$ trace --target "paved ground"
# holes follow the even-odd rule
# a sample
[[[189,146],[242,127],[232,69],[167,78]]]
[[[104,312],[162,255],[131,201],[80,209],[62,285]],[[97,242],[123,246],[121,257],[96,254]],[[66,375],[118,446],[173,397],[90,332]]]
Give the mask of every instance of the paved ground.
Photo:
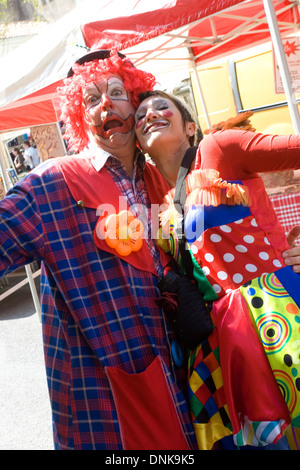
[[[0,302],[0,424],[1,428],[0,439],[0,450],[53,450],[51,415],[43,356],[41,326],[38,315],[35,311],[28,284]],[[9,281],[10,286],[14,283],[14,278]],[[0,295],[6,290],[0,289]]]

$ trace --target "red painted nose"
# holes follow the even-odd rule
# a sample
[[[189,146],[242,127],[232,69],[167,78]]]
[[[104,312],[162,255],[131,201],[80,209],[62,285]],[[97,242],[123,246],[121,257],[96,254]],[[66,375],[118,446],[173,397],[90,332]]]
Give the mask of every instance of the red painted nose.
[[[101,98],[101,104],[100,102],[101,109],[106,110],[107,110],[113,107],[113,104],[111,100],[107,94],[103,94]]]

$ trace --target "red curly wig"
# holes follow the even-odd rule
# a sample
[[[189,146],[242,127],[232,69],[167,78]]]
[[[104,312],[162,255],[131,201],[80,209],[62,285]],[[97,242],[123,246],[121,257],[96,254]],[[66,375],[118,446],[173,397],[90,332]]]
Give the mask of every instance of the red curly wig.
[[[73,76],[64,80],[64,86],[57,89],[61,100],[61,120],[64,121],[66,128],[65,137],[69,142],[69,148],[79,152],[89,143],[89,139],[85,129],[83,118],[83,100],[82,91],[86,84],[96,80],[108,74],[115,74],[119,75],[123,82],[126,89],[130,96],[132,104],[137,108],[139,104],[138,95],[142,92],[152,90],[156,82],[155,77],[151,74],[135,68],[131,62],[126,58],[120,57],[116,51],[112,51],[109,58],[95,60],[84,64],[85,65],[74,64],[72,68],[74,72]]]

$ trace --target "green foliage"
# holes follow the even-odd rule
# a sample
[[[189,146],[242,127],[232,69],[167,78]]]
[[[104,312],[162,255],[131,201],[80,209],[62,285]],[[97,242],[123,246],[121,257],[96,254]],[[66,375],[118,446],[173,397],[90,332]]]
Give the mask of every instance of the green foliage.
[[[32,5],[34,10],[33,19],[35,20],[39,19],[38,8],[38,0],[0,0],[0,23],[3,24],[7,24],[11,22],[13,17],[12,10],[13,9],[15,4],[17,3],[22,4],[30,4]]]

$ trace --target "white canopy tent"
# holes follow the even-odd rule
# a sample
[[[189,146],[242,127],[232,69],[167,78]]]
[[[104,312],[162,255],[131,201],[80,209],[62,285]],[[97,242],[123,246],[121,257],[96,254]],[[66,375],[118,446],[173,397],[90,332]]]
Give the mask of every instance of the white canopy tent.
[[[65,77],[67,72],[76,59],[84,52],[77,45],[85,46],[80,29],[81,24],[91,18],[91,14],[100,3],[96,0],[87,0],[58,20],[45,26],[43,31],[6,55],[0,59],[0,68],[1,72],[0,83],[0,107],[24,97],[49,85]]]

